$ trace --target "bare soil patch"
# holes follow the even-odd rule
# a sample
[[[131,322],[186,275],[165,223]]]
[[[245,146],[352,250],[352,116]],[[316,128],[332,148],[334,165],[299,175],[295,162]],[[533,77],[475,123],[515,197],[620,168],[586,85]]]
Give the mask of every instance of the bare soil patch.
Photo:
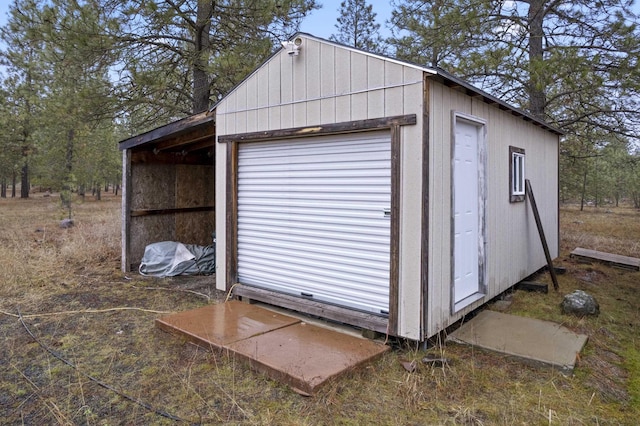
[[[191,423],[195,424],[300,425],[335,424],[456,424],[467,425],[524,424],[636,424],[640,414],[640,364],[638,355],[640,320],[640,273],[574,262],[568,253],[577,246],[632,256],[640,253],[640,213],[628,208],[580,212],[574,208],[562,209],[562,251],[558,263],[569,270],[560,277],[560,291],[547,294],[514,292],[508,313],[555,321],[590,337],[573,376],[568,377],[555,370],[529,366],[503,356],[436,341],[425,351],[408,342],[396,342],[396,348],[376,362],[322,388],[317,396],[308,399],[261,375],[226,354],[201,348],[156,329],[154,319],[162,315],[220,302],[227,296],[215,290],[214,277],[147,278],[120,272],[120,198],[107,194],[101,200],[74,203],[74,228],[60,229],[57,223],[65,217],[57,198],[34,195],[30,200],[0,199],[0,386],[0,415],[3,424],[66,424],[111,425]],[[579,288],[593,294],[602,306],[599,318],[564,317],[558,308],[563,295]],[[421,361],[428,354],[449,359],[444,366],[430,366]],[[402,361],[417,361],[414,373],[402,367]],[[550,283],[549,277],[543,274],[536,279]]]

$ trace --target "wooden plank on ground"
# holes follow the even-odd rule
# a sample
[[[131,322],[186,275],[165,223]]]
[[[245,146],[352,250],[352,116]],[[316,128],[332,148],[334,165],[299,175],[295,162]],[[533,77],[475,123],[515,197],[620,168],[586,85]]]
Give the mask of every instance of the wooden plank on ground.
[[[515,286],[517,290],[529,291],[532,292],[548,293],[548,285],[543,283],[534,282],[528,281],[522,281],[518,283]]]
[[[640,271],[640,259],[636,258],[592,250],[578,247],[570,253],[570,257],[575,258],[593,260],[599,261],[610,265],[622,268]]]
[[[295,296],[264,289],[243,285],[238,283],[233,286],[234,295],[247,299],[261,302],[284,308],[289,309],[309,315],[327,319],[341,323],[349,324],[366,330],[370,330],[382,333],[387,334],[388,322],[387,318],[343,307],[332,305]]]

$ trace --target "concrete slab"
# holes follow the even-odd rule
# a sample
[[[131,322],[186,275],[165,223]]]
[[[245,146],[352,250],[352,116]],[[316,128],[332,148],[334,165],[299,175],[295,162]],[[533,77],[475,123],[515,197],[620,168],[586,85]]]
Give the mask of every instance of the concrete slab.
[[[156,320],[156,326],[171,333],[181,335],[201,346],[227,350],[248,362],[250,367],[286,384],[303,394],[312,394],[322,385],[336,378],[341,374],[376,358],[390,348],[380,343],[304,322],[300,319],[257,306],[235,301],[231,301],[167,316]]]
[[[468,344],[519,358],[531,362],[549,365],[570,373],[574,368],[577,357],[589,338],[581,334],[577,334],[562,326],[552,322],[516,316],[488,310],[483,310],[476,316],[449,335],[446,340],[464,344]]]
[[[252,368],[265,373],[271,377],[287,384],[291,387],[306,394],[313,394],[319,386],[347,371],[351,370],[362,364],[372,360],[384,353],[389,347],[373,341],[356,337],[306,323],[300,323],[231,344],[227,347],[232,351],[243,356],[250,360]]]
[[[204,307],[163,317],[156,320],[156,325],[166,331],[183,335],[195,343],[216,348],[222,348],[231,343],[265,333],[300,322],[300,320],[295,318],[237,301],[228,301],[230,302],[209,305]]]

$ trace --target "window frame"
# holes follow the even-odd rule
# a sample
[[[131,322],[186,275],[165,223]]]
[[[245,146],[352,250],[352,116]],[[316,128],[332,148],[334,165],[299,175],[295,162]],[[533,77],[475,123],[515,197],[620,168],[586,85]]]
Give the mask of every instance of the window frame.
[[[509,194],[511,203],[522,202],[525,200],[526,192],[525,186],[526,172],[526,155],[524,149],[512,146],[509,146]]]

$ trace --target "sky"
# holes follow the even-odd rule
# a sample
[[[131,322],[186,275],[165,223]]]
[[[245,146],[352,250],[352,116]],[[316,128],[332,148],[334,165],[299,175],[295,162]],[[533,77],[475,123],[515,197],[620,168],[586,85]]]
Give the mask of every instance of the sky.
[[[315,11],[305,19],[301,26],[301,31],[306,32],[321,38],[329,38],[336,30],[335,26],[339,12],[341,0],[321,0],[317,1],[322,5],[321,9]],[[385,21],[389,19],[391,14],[391,6],[389,1],[376,2],[369,0],[367,4],[373,4],[373,12],[377,13],[376,20],[380,25],[381,33],[383,36],[387,35],[384,31],[386,27]],[[4,25],[7,20],[7,14],[11,1],[7,0],[0,0],[0,25]]]
[[[327,39],[338,30],[335,27],[339,15],[340,5],[342,0],[317,0],[322,5],[321,9],[313,11],[311,15],[305,18],[300,28],[300,30],[318,37]],[[386,22],[391,16],[392,7],[389,1],[375,1],[369,0],[365,3],[373,5],[372,11],[376,14],[376,21],[380,26],[380,32],[383,37],[389,36],[389,32],[386,28]]]

